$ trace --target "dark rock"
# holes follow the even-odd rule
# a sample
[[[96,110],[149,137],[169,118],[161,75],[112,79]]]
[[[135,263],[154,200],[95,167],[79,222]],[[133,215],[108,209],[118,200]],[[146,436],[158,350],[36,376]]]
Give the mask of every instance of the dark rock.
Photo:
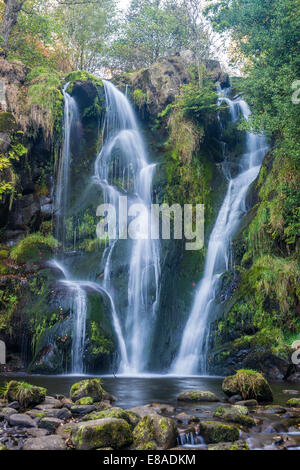
[[[158,415],[150,415],[142,417],[142,419],[135,428],[133,432],[133,446],[135,449],[142,450],[169,449],[175,445],[178,432],[175,422],[170,418],[163,417]]]
[[[36,427],[36,423],[35,422],[29,415],[25,414],[13,414],[9,416],[9,424],[12,426],[29,427],[27,428]]]
[[[71,407],[71,411],[73,415],[85,415],[91,413],[96,410],[96,407],[93,405],[74,405]]]
[[[57,428],[62,424],[63,424],[63,421],[57,418],[47,417],[40,419],[39,427],[43,429],[45,429],[53,433],[54,433]]]
[[[231,397],[228,400],[229,403],[233,404],[242,400],[242,397],[239,395],[235,395]]]
[[[30,438],[25,441],[22,449],[25,450],[65,450],[66,448],[66,444],[64,440],[59,436],[55,435],[49,435],[51,436],[38,437],[34,438]]]

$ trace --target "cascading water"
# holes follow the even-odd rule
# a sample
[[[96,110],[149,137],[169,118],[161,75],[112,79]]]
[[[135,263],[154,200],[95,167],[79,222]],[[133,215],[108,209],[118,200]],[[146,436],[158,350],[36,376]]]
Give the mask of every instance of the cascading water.
[[[143,208],[142,213],[138,214],[139,226],[129,245],[129,271],[127,297],[123,304],[128,306],[122,316],[115,314],[118,326],[115,330],[118,337],[121,356],[120,373],[135,374],[144,370],[147,364],[149,339],[154,325],[156,309],[159,295],[160,262],[159,255],[159,245],[157,240],[151,240],[150,233],[150,211],[152,183],[155,168],[155,164],[149,164],[142,136],[139,130],[133,110],[126,96],[109,82],[104,81],[106,100],[106,117],[103,131],[104,143],[95,163],[94,182],[102,187],[105,202],[113,205],[117,211],[121,196],[127,196],[128,214],[133,204],[139,203]],[[105,259],[105,265],[103,286],[113,300],[114,297],[114,284],[111,274],[113,270],[114,252],[118,241],[112,239],[104,253]],[[124,238],[124,227],[119,227],[120,231]]]
[[[57,173],[57,178],[55,198],[55,216],[56,238],[62,243],[62,247],[64,250],[65,240],[65,221],[68,202],[69,192],[70,161],[71,135],[72,131],[79,120],[79,111],[75,99],[68,94],[66,90],[67,90],[69,83],[67,83],[63,89],[64,105],[64,140],[62,156],[59,162],[59,165]]]
[[[203,277],[198,286],[193,306],[183,333],[179,352],[171,368],[171,373],[178,375],[192,375],[199,372],[205,374],[207,361],[206,355],[208,336],[208,322],[217,292],[220,278],[225,271],[229,269],[231,242],[246,211],[246,199],[248,190],[251,184],[258,176],[263,159],[268,149],[265,137],[247,132],[246,137],[246,153],[241,157],[238,176],[232,177],[227,165],[224,173],[228,180],[228,189],[209,240]],[[232,122],[236,121],[241,113],[246,121],[249,117],[251,112],[246,102],[242,99],[230,100],[227,96],[220,93],[220,102],[224,101],[229,106]]]
[[[75,99],[67,93],[68,82],[63,89],[64,103],[64,139],[62,156],[60,160],[57,175],[55,202],[56,236],[62,246],[62,250],[64,253],[65,243],[65,231],[69,192],[70,165],[71,147],[71,136],[79,120],[79,111]],[[74,322],[72,340],[72,372],[79,374],[83,372],[83,357],[86,325],[87,303],[87,294],[78,282],[72,282],[70,275],[63,263],[53,259],[52,266],[60,270],[66,280],[63,280],[69,291],[71,300],[70,306],[75,317]]]

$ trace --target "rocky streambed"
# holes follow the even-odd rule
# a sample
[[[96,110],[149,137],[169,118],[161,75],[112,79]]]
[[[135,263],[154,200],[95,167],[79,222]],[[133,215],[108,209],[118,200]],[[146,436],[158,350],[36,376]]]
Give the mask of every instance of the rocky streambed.
[[[295,387],[284,390],[285,403],[277,404],[274,400],[272,389],[262,375],[253,371],[239,371],[236,375],[225,379],[222,384],[222,394],[207,390],[192,389],[183,391],[177,395],[176,404],[153,402],[125,409],[115,405],[117,398],[106,392],[100,379],[92,378],[79,381],[72,385],[68,394],[54,394],[50,396],[45,388],[14,380],[6,383],[1,390],[2,397],[0,401],[0,450],[67,450],[120,449],[157,450],[161,449],[208,450],[249,450],[253,449],[288,450],[300,449],[300,390]]]

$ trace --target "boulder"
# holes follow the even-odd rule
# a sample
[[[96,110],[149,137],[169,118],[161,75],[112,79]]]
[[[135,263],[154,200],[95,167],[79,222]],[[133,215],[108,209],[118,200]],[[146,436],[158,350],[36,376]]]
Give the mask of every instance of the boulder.
[[[74,415],[86,415],[95,411],[96,409],[97,408],[93,405],[75,405],[71,407],[71,413]]]
[[[187,402],[216,402],[220,401],[215,394],[209,391],[195,390],[191,390],[180,393],[177,398],[178,401]]]
[[[35,386],[24,382],[10,381],[7,385],[5,393],[5,398],[9,401],[18,401],[22,408],[27,408],[32,407],[41,403],[45,400],[46,394],[46,389],[42,387]]]
[[[75,402],[75,404],[80,405],[93,405],[94,401],[92,397],[84,397],[80,399]]]
[[[216,409],[214,416],[218,418],[221,418],[226,421],[236,423],[247,427],[251,427],[255,425],[255,421],[252,417],[248,416],[248,408],[243,406],[235,405],[231,406],[221,406]]]
[[[83,380],[77,383],[73,384],[70,390],[70,397],[74,403],[75,402],[80,399],[86,397],[91,397],[95,403],[101,401],[105,392],[102,387],[100,379],[86,379],[88,380]]]
[[[158,414],[151,404],[147,404],[149,405],[140,406],[132,408],[129,411],[133,413],[139,417],[142,418],[146,416],[152,415],[156,415]]]
[[[16,410],[13,408],[7,407],[5,407],[1,409],[0,416],[0,420],[4,419],[8,419],[10,415],[12,415],[16,414]]]
[[[226,377],[222,384],[222,389],[224,393],[228,396],[232,396],[238,394],[242,396],[243,400],[256,399],[260,403],[269,402],[273,402],[273,394],[269,384],[262,374],[258,372],[250,370],[239,370],[235,375]]]
[[[132,441],[132,434],[130,425],[124,419],[108,418],[92,421],[88,421],[84,423],[80,423],[80,425],[72,428],[71,433],[71,441],[77,450],[90,450],[105,447],[111,447],[114,449],[118,449],[130,445]]]
[[[244,441],[240,440],[239,441],[233,442],[221,442],[217,444],[209,444],[208,446],[208,450],[217,451],[222,451],[226,450],[233,451],[237,450],[238,451],[243,451],[250,450],[248,443]]]
[[[133,447],[139,450],[170,449],[175,445],[178,434],[177,428],[175,422],[170,418],[163,417],[158,415],[147,415],[149,416],[144,416],[135,428],[133,432]]]
[[[239,440],[240,436],[240,432],[238,428],[234,426],[226,424],[216,421],[204,421],[200,423],[200,431],[201,435],[204,439],[207,444],[213,443],[228,442],[233,442]]]
[[[66,448],[66,444],[64,440],[64,439],[59,436],[55,435],[51,435],[49,436],[30,438],[28,439],[24,442],[22,450],[49,450],[53,451],[54,450],[65,450]]]
[[[300,408],[300,398],[292,398],[287,401],[287,404],[289,407]]]
[[[17,426],[29,428],[34,427],[36,427],[36,423],[29,415],[25,414],[13,414],[9,416],[9,424],[12,426]]]
[[[88,421],[101,419],[106,418],[112,418],[123,419],[128,422],[128,423],[134,427],[137,425],[140,420],[140,418],[134,413],[130,411],[123,410],[122,408],[116,407],[112,407],[101,411],[95,411],[87,415],[83,418],[83,421]]]
[[[58,427],[62,424],[63,424],[63,421],[57,418],[45,417],[40,420],[39,425],[40,428],[45,429],[51,432],[52,433],[54,433]]]
[[[235,401],[235,405],[250,407],[254,407],[258,406],[258,404],[257,400],[253,399],[251,400],[244,400],[236,402]]]

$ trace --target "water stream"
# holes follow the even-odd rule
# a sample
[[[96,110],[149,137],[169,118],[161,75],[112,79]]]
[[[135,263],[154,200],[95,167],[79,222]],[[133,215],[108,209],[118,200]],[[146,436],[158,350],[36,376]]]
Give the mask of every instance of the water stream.
[[[207,374],[207,352],[209,329],[209,320],[217,293],[221,276],[230,268],[231,258],[231,243],[243,217],[247,213],[246,200],[248,190],[251,184],[258,176],[263,159],[268,149],[265,136],[246,132],[246,151],[240,158],[238,174],[234,176],[231,175],[230,166],[224,166],[224,173],[228,180],[228,189],[210,237],[208,245],[203,276],[197,288],[193,306],[183,332],[179,352],[171,368],[171,374],[190,375],[200,373]],[[220,93],[220,102],[225,102],[229,107],[232,122],[236,122],[240,114],[247,120],[251,113],[248,105],[243,99],[239,98],[232,100],[226,94]]]

